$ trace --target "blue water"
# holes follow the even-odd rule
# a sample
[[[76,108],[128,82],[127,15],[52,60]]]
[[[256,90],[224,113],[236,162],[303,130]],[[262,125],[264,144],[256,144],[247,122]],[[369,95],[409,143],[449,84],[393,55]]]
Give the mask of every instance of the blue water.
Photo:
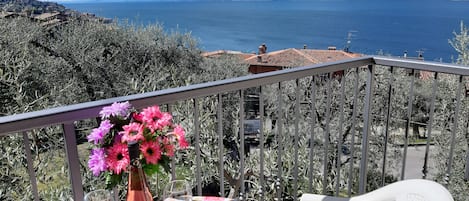
[[[426,60],[441,60],[451,62],[451,57],[457,58],[457,54],[449,44],[447,40],[453,38],[453,31],[460,32],[460,21],[465,21],[469,27],[469,1],[431,0],[322,0],[300,1],[281,1],[190,1],[168,2],[131,2],[109,3],[86,3],[66,4],[67,7],[84,12],[94,13],[100,16],[111,18],[126,19],[139,23],[161,23],[167,31],[176,30],[190,33],[200,41],[200,48],[209,51],[222,49],[249,52],[256,52],[258,46],[262,43],[266,43],[269,51],[293,47],[301,49],[305,43],[309,48],[324,49],[330,46],[335,46],[340,49],[345,48],[348,32],[352,31],[350,51],[368,54],[376,54],[380,52],[397,56],[408,50],[408,56],[417,56],[417,50],[423,50]]]

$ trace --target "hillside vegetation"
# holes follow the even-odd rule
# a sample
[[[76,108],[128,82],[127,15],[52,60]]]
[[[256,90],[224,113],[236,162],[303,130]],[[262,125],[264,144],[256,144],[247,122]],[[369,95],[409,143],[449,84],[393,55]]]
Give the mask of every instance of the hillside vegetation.
[[[197,46],[197,41],[188,34],[175,31],[168,33],[159,25],[152,25],[144,27],[131,25],[104,24],[97,22],[74,20],[51,29],[42,26],[26,18],[14,18],[12,19],[0,19],[0,99],[1,103],[0,116],[10,115],[59,106],[157,90],[243,75],[247,73],[247,67],[234,58],[224,57],[208,59],[201,56],[201,51]],[[30,133],[33,153],[41,194],[47,200],[61,200],[70,195],[70,187],[62,184],[67,180],[64,159],[63,142],[60,128],[52,127],[35,130]],[[22,145],[21,137],[3,137],[0,141],[0,165],[5,171],[0,172],[0,200],[28,200],[32,198]],[[50,175],[51,171],[57,174]],[[86,134],[86,129],[81,135]]]
[[[20,12],[34,11],[35,14],[38,14],[46,12],[62,12],[68,10],[62,5],[52,2],[48,2],[33,0],[0,0],[0,11],[11,12],[22,13]]]

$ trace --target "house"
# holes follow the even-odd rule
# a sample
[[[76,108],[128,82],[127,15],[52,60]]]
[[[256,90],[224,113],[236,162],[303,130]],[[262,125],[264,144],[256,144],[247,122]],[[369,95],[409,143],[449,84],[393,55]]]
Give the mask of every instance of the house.
[[[225,55],[230,55],[235,56],[242,60],[245,60],[257,54],[253,53],[244,53],[239,51],[221,50],[216,50],[218,51],[206,52],[202,53],[202,56],[205,57],[209,58],[222,56]]]
[[[39,15],[33,17],[33,19],[41,23],[41,26],[53,27],[54,26],[62,23],[67,21],[68,16],[64,13],[56,12],[51,12],[53,13],[46,12],[48,13],[43,13]]]
[[[56,19],[60,19],[62,18],[62,14],[61,16],[60,12],[51,12],[53,13],[46,12],[48,13],[43,13],[36,16],[34,16],[34,19],[39,21],[44,22],[50,21]]]
[[[2,12],[4,11],[0,12],[0,18],[14,18],[19,16],[19,15],[18,13],[10,12]]]
[[[224,55],[229,55],[236,56],[249,65],[248,70],[251,74],[256,74],[297,67],[337,61],[361,57],[362,54],[347,52],[340,50],[338,50],[334,47],[327,47],[329,48],[324,50],[312,49],[307,49],[306,46],[302,49],[290,48],[271,52],[267,52],[267,45],[265,44],[260,45],[258,54],[222,50],[203,53],[202,56],[207,57],[218,57]],[[258,92],[253,92],[249,94],[245,94],[246,107],[245,122],[245,137],[246,143],[254,145],[259,143],[257,127],[259,120],[258,118],[260,109],[259,106],[259,96]],[[332,76],[336,77],[340,77],[345,73],[343,71],[332,72]],[[271,119],[266,121],[272,125]],[[272,130],[272,127],[265,127]]]
[[[333,47],[331,47],[326,50],[310,49],[299,49],[291,48],[252,56],[249,58],[245,59],[245,62],[249,64],[249,72],[254,74],[267,72],[289,68],[294,67],[311,65],[330,62],[343,60],[352,58],[356,58],[362,56],[361,54],[346,52],[341,50],[337,50]]]
[[[338,50],[334,47],[330,47],[326,50],[312,49],[306,49],[306,47],[302,49],[290,48],[271,52],[267,52],[267,47],[263,43],[259,48],[259,54],[222,50],[203,53],[202,56],[207,57],[213,57],[230,54],[231,55],[237,56],[249,65],[248,72],[255,74],[279,70],[288,68],[311,65],[322,63],[344,60],[347,59],[360,57],[362,54],[347,52],[340,50]]]
[[[69,13],[59,12],[46,12],[48,13],[43,13],[39,15],[34,16],[33,20],[34,19],[42,23],[49,22],[49,23],[54,21],[63,22],[68,20],[70,16],[70,14]]]

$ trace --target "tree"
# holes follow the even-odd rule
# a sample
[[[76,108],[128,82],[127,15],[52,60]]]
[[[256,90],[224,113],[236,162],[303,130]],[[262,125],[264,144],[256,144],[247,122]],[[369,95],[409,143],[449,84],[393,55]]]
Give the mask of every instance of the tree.
[[[442,130],[440,134],[435,136],[436,150],[436,168],[439,169],[435,178],[443,183],[448,184],[448,188],[456,200],[466,200],[469,195],[469,182],[466,176],[467,161],[469,161],[469,103],[467,95],[464,91],[458,91],[459,81],[459,76],[445,76],[439,82],[439,92],[441,97],[453,97],[451,98],[443,98],[436,104],[440,103],[440,107],[447,109],[436,115],[437,122],[443,122],[437,126]],[[469,65],[469,30],[461,21],[459,33],[454,32],[454,38],[448,42],[458,53],[458,57],[456,63],[464,65]],[[459,118],[455,120],[456,114],[453,112],[456,107],[456,102],[455,98],[458,94],[462,96],[461,102]],[[452,136],[453,131],[455,133],[454,140],[454,147],[453,158],[450,159],[450,152]],[[462,78],[462,89],[466,91],[469,82],[466,78]],[[448,168],[450,160],[452,160],[452,167],[451,175],[447,175]],[[457,121],[458,127],[453,124]]]
[[[168,33],[159,25],[137,26],[126,23],[103,24],[96,22],[75,20],[53,28],[46,28],[28,19],[19,18],[15,19],[0,19],[0,95],[2,106],[0,110],[0,116],[39,110],[59,106],[125,95],[152,91],[231,77],[245,74],[247,68],[234,59],[226,58],[205,59],[200,55],[201,51],[197,46],[197,41],[188,34],[175,31]],[[48,127],[29,132],[40,197],[49,200],[64,200],[70,197],[71,191],[68,182],[62,131],[58,126]],[[31,200],[32,194],[29,185],[25,160],[22,148],[22,136],[13,136],[1,139],[0,162],[5,171],[0,172],[1,185],[0,200]],[[85,191],[100,187],[100,178],[93,177],[86,166],[88,154],[86,144],[79,144]],[[96,124],[95,120],[76,121],[77,135],[84,137]],[[11,180],[15,185],[9,185]]]
[[[453,40],[449,40],[449,44],[455,49],[458,54],[458,58],[457,58],[456,62],[463,65],[469,65],[469,31],[468,26],[467,28],[461,20],[460,27],[460,31],[459,33],[453,32],[454,36]]]

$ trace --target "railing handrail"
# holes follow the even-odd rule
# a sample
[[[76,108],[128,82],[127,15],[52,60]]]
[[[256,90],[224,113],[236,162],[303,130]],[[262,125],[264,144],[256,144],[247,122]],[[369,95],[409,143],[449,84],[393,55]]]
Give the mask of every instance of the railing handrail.
[[[394,57],[377,56],[373,56],[373,60],[376,65],[391,66],[402,68],[406,68],[411,69],[428,71],[435,72],[453,74],[460,75],[469,76],[469,66],[466,66],[455,64],[439,62],[423,61],[424,60],[409,59]]]
[[[0,136],[8,135],[8,133],[25,131],[40,127],[59,124],[97,117],[102,107],[117,102],[129,101],[134,107],[141,108],[156,104],[164,104],[187,99],[238,90],[251,87],[275,83],[325,73],[338,71],[374,64],[439,72],[462,75],[469,75],[469,67],[453,64],[421,61],[390,57],[374,56],[363,57],[333,62],[325,63],[270,72],[266,73],[249,75],[240,77],[174,88],[167,89],[151,92],[118,97],[59,107],[37,111],[1,117],[0,118]]]

